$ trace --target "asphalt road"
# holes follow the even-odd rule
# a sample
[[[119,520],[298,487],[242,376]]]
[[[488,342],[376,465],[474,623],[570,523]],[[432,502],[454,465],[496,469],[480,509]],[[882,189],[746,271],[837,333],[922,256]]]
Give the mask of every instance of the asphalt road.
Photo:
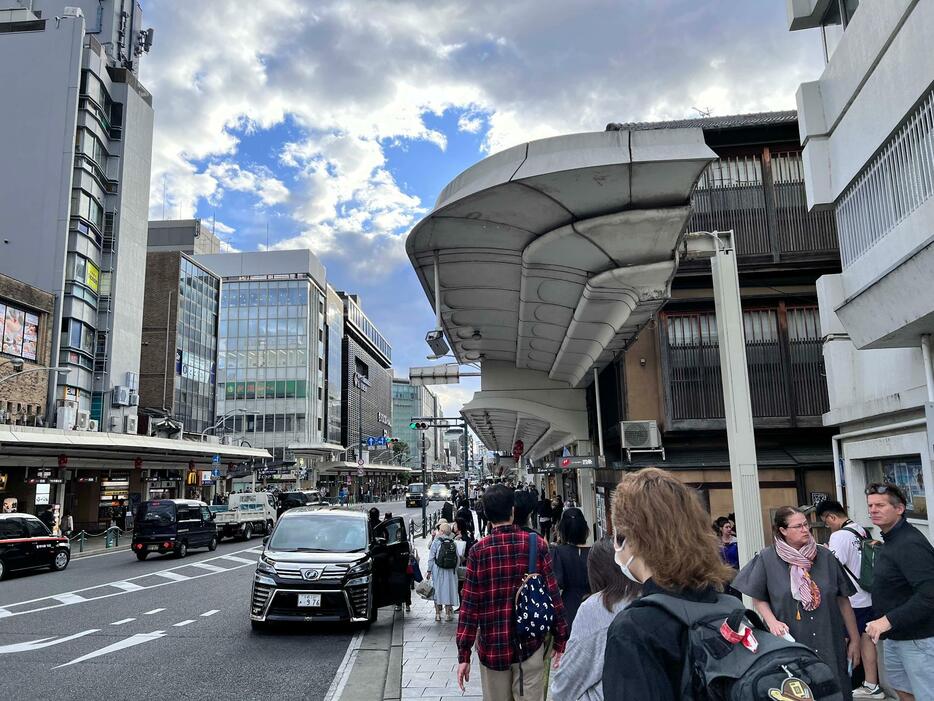
[[[249,591],[262,539],[245,542],[224,541],[215,552],[195,551],[183,560],[155,555],[141,563],[127,550],[74,559],[65,571],[14,574],[0,584],[0,698],[35,699],[213,699],[229,693],[238,699],[323,699],[357,629],[348,625],[297,626],[258,633],[251,631],[248,616]],[[379,510],[420,519],[420,511],[397,503],[380,503]]]

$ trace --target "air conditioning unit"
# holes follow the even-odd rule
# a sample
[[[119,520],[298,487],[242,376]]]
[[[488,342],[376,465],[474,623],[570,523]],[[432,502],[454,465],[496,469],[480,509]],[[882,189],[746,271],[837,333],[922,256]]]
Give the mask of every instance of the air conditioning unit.
[[[120,432],[122,425],[122,417],[118,415],[114,415],[109,417],[108,425],[109,427],[109,432],[114,433]]]
[[[89,430],[90,414],[89,410],[78,410],[76,416],[76,430],[83,431]]]
[[[135,435],[137,434],[138,424],[138,417],[135,415],[129,415],[125,417],[125,433]]]
[[[636,450],[653,450],[661,448],[661,440],[656,421],[623,421],[621,424],[621,440],[623,449]]]
[[[129,406],[139,406],[139,395],[137,391],[131,390],[129,393]]]
[[[91,432],[97,432],[99,429],[99,424],[98,420],[92,419],[88,421],[88,426],[87,430]]]
[[[112,402],[113,406],[128,406],[130,402],[130,389],[126,386],[118,386],[120,385],[114,387],[112,394]]]
[[[56,416],[56,427],[65,430],[70,430],[74,429],[76,420],[76,408],[69,406],[62,406],[57,409]]]
[[[232,437],[226,434],[221,436],[219,441],[221,445],[231,445],[232,443]]]

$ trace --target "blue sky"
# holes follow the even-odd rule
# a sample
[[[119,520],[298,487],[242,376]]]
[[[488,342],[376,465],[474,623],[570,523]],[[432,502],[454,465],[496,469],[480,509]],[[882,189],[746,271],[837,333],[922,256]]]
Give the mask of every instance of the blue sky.
[[[155,28],[155,44],[141,66],[142,81],[154,95],[155,121],[150,217],[202,217],[233,250],[258,250],[268,245],[274,248],[311,248],[325,263],[331,285],[361,294],[365,310],[392,343],[397,374],[405,375],[409,366],[426,364],[424,334],[434,324],[432,311],[404,253],[404,235],[429,211],[440,190],[462,170],[494,152],[524,141],[567,132],[601,130],[607,122],[683,118],[703,110],[718,114],[793,108],[796,85],[820,73],[819,37],[811,32],[788,33],[783,3],[766,0],[696,2],[692,0],[583,0],[574,3],[524,0],[510,2],[294,1],[184,3],[173,0],[143,0],[144,21]],[[449,414],[456,412],[474,389],[470,385],[438,388]]]

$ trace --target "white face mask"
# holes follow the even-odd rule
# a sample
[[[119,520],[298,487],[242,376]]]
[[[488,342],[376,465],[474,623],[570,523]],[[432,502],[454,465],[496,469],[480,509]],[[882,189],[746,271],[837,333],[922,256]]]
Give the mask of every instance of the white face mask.
[[[625,547],[625,538],[621,545],[617,545],[614,539],[614,548],[616,552],[616,561],[623,574],[630,580],[638,584],[642,584],[642,582],[633,574],[629,568],[629,566],[633,561],[635,556],[631,555],[625,563],[621,563],[618,559]]]

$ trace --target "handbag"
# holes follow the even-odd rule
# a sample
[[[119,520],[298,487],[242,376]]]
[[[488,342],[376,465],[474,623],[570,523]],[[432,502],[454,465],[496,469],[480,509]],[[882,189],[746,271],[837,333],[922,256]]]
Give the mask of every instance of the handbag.
[[[430,580],[425,579],[416,585],[415,590],[418,595],[424,599],[432,599],[434,592],[434,587],[430,581]]]

